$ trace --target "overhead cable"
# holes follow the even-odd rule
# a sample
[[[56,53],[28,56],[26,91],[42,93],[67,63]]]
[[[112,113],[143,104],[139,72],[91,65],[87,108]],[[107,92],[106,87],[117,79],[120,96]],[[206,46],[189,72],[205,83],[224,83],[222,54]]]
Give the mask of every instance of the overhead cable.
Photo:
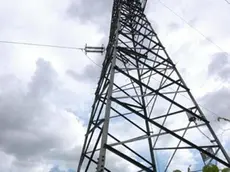
[[[71,46],[63,46],[59,45],[43,44],[34,43],[26,42],[12,41],[8,41],[0,40],[0,43],[5,44],[9,44],[22,45],[29,46],[44,47],[53,48],[66,49],[79,50],[84,51],[84,48],[75,47]],[[84,55],[93,63],[97,66],[101,68],[101,66],[99,65],[86,54]]]
[[[6,41],[0,40],[0,43],[6,44],[10,44],[23,45],[32,46],[43,47],[58,48],[67,49],[80,50],[84,50],[84,48],[72,47],[68,46],[52,45],[48,44],[44,44],[32,43],[27,42],[11,41]]]
[[[223,52],[226,57],[227,57],[227,54],[229,54],[225,51],[218,45],[210,39],[207,37],[199,30],[193,26],[187,21],[173,10],[168,6],[160,0],[158,0],[160,3],[161,4],[175,15],[179,18],[191,28],[193,29],[208,41],[215,46],[221,51]]]

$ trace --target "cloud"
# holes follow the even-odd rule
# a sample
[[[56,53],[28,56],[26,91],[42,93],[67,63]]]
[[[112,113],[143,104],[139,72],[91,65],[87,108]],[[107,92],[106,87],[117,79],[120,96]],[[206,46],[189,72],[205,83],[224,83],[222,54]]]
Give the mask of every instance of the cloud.
[[[72,0],[66,11],[67,16],[71,19],[75,21],[77,19],[82,23],[92,23],[98,28],[98,32],[102,33],[104,36],[100,41],[99,45],[103,44],[106,45],[108,41],[110,22],[111,18],[112,6],[113,0],[99,0],[95,2],[96,1],[90,0],[86,0],[76,1]]]
[[[88,65],[84,67],[83,72],[79,74],[80,73],[78,73],[73,70],[67,70],[67,75],[68,75],[74,79],[78,81],[91,81],[89,82],[95,81],[95,82],[99,79],[100,73],[99,74],[100,70],[99,67],[94,65]]]
[[[47,96],[47,93],[50,93],[58,83],[57,82],[57,74],[52,68],[50,63],[40,58],[40,59],[37,60],[36,64],[37,68],[35,72],[33,78],[32,76],[32,81],[29,86],[30,88],[29,96],[33,98],[41,98]]]
[[[99,0],[95,2],[96,1],[90,0],[83,0],[81,1],[72,1],[72,2],[69,7],[67,13],[72,17],[77,17],[81,19],[83,21],[94,20],[99,21],[97,20],[106,16],[104,15],[109,15],[110,17],[110,12],[112,8],[112,0]],[[90,9],[89,7],[90,4]]]
[[[10,169],[15,172],[32,172],[48,171],[56,164],[60,164],[59,169],[67,171],[68,167],[76,166],[85,129],[82,123],[86,123],[90,109],[92,96],[88,93],[92,90],[87,84],[97,86],[90,81],[97,82],[97,70],[87,63],[84,56],[77,55],[80,58],[76,58],[76,53],[62,50],[32,48],[1,45],[1,50],[0,105],[0,129],[0,156],[4,160],[0,167],[0,171],[6,171]],[[26,0],[15,4],[15,0],[1,2],[2,7],[0,18],[1,24],[1,37],[7,40],[24,40],[35,42],[82,46],[86,42],[94,45],[106,42],[109,29],[112,5],[112,0],[100,0],[96,2],[91,0],[63,1],[59,0],[51,1],[38,1],[34,2]],[[167,49],[173,50],[187,42],[187,48],[183,48],[177,55],[181,57],[179,65],[188,70],[189,75],[185,78],[192,89],[199,86],[201,73],[209,61],[209,54],[215,51],[211,44],[204,46],[198,43],[201,38],[195,37],[193,31],[180,26],[173,34],[168,26],[172,23],[178,23],[178,18],[174,18],[171,12],[153,1],[149,1],[147,11],[150,15],[150,21],[157,24],[157,31]],[[199,19],[195,24],[197,28],[215,40],[218,40],[217,44],[227,50],[229,43],[219,40],[223,38],[229,41],[229,24],[228,6],[224,3],[203,1],[184,2],[176,4],[167,0],[172,9],[181,10],[184,18],[189,21],[194,18]],[[216,96],[221,102],[222,98],[217,95],[229,95],[226,87],[225,91],[211,92],[207,94],[207,107],[213,108],[217,106],[214,102]],[[119,168],[126,167],[127,171],[132,171],[127,165],[120,162],[115,163]],[[76,79],[73,83],[68,77],[62,75],[69,69],[67,74]],[[216,10],[222,11],[210,19],[210,13]],[[37,60],[37,56],[46,57],[50,62],[41,59]],[[228,105],[227,99],[224,98],[224,105]],[[82,103],[85,111],[79,109]],[[221,112],[222,107],[218,103],[218,108]],[[217,73],[209,75],[219,77]],[[228,72],[223,71],[221,77]],[[224,76],[226,82],[228,76]],[[72,109],[66,111],[66,107]],[[8,76],[9,70],[12,74]],[[33,79],[28,83],[24,82]],[[227,110],[227,106],[222,108]],[[81,121],[83,116],[85,121]],[[227,115],[226,111],[222,113]],[[81,81],[87,82],[82,84]]]
[[[85,130],[81,122],[74,114],[70,113],[50,102],[49,95],[57,86],[57,75],[49,62],[39,59],[36,64],[36,70],[27,89],[19,88],[20,86],[15,78],[9,76],[0,80],[5,82],[1,87],[0,99],[5,101],[1,101],[0,106],[1,131],[0,132],[0,150],[11,159],[11,167],[18,171],[19,167],[23,171],[29,171],[39,165],[38,162],[49,165],[54,161],[60,161],[64,164],[72,165],[75,164],[78,158],[84,136]],[[14,86],[9,88],[4,86],[13,84],[14,82]],[[6,167],[2,167],[3,170]]]
[[[213,56],[212,60],[209,65],[208,68],[208,72],[209,76],[214,76],[221,80],[223,82],[230,81],[230,62],[229,58],[230,58],[229,54],[222,52],[220,53],[215,53]]]
[[[70,111],[67,111],[64,106],[60,106],[53,101],[53,96],[56,95],[63,94],[57,83],[61,83],[59,76],[52,66],[51,63],[40,58],[36,63],[36,69],[30,81],[26,86],[27,87],[20,86],[20,81],[12,75],[8,75],[0,78],[1,92],[0,97],[1,101],[0,106],[0,130],[0,154],[6,161],[4,165],[0,165],[0,171],[4,171],[7,172],[11,170],[18,172],[36,172],[45,171],[64,172],[71,171],[71,169],[76,169],[80,155],[85,133],[85,127],[80,119]],[[132,165],[124,161],[120,162],[119,158],[110,153],[108,156],[108,162],[115,162],[112,164],[108,164],[109,168],[116,172],[122,170],[127,172],[136,168]],[[66,97],[61,97],[68,100],[68,93]]]
[[[181,25],[180,27],[180,24],[173,22],[168,25],[168,26],[171,31],[174,31],[180,29]]]
[[[230,89],[227,87],[223,87],[215,91],[208,93],[203,97],[201,101],[203,106],[209,109],[210,109],[215,112],[215,115],[210,112],[208,113],[211,115],[207,116],[211,119],[209,120],[213,120],[213,118],[217,120],[218,115],[219,116],[222,117],[229,118],[230,100],[229,102],[230,93]],[[217,122],[216,120],[215,122]]]
[[[187,171],[188,167],[191,165],[193,165],[194,168],[197,163],[197,162],[194,155],[191,151],[187,150],[178,150],[177,153],[176,153],[171,165],[169,169],[169,171],[174,171],[172,170],[180,169],[182,171]],[[182,163],[177,163],[180,162],[182,161],[184,162]],[[183,156],[183,160],[182,159]]]
[[[71,169],[65,170],[66,169],[63,170],[59,168],[61,167],[57,166],[55,166],[51,169],[50,170],[49,172],[75,172],[75,171]]]
[[[230,123],[223,120],[218,120],[218,117],[222,117],[228,119],[229,119],[229,114],[230,104],[229,99],[230,95],[230,91],[229,87],[223,86],[217,90],[207,93],[206,94],[206,95],[202,97],[201,101],[202,105],[204,108],[200,107],[204,110],[203,111],[210,123],[221,143],[224,147],[228,154],[229,156],[230,150],[230,140],[229,136],[230,128]],[[219,164],[221,168],[223,166]]]

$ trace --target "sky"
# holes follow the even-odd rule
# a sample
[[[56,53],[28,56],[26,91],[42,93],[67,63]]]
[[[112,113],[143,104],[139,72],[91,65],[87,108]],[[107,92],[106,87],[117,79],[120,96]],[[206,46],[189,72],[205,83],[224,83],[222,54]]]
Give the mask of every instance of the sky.
[[[75,50],[25,46],[0,43],[0,138],[0,171],[9,172],[72,172],[77,166],[81,148],[83,142],[93,98],[100,72],[100,68],[87,58],[83,52]],[[148,2],[146,10],[147,15],[162,42],[194,96],[207,116],[219,137],[229,152],[230,150],[229,130],[223,133],[224,129],[230,128],[230,124],[223,122],[217,122],[217,116],[229,118],[230,103],[229,99],[230,95],[230,17],[229,13],[230,5],[223,0],[189,0],[185,1],[179,0],[174,1],[166,0],[153,0]],[[16,41],[67,46],[84,47],[86,43],[93,46],[107,45],[112,5],[112,0],[100,0],[96,2],[92,0],[26,0],[16,1],[10,0],[6,1],[0,0],[0,41]],[[104,56],[88,54],[91,59],[100,66],[103,60]],[[127,167],[125,163],[115,163],[114,168],[120,167],[129,171],[134,167]]]

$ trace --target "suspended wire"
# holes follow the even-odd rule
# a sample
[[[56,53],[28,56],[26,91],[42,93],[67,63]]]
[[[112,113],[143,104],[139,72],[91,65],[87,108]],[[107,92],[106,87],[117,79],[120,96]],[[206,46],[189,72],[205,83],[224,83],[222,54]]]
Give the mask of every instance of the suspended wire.
[[[209,109],[198,103],[199,106],[205,109],[211,113],[217,116],[217,117],[221,117],[217,115],[218,114]],[[179,95],[184,97],[185,98],[189,100],[192,100],[190,98],[182,94],[179,94]],[[173,88],[169,87],[169,89],[175,92],[175,90]],[[160,81],[154,78],[153,79],[155,80],[159,82],[160,82]]]
[[[194,27],[187,21],[182,17],[174,11],[168,6],[160,0],[158,0],[159,2],[160,3],[166,8],[179,18],[191,28],[193,29],[208,41],[212,44],[216,46],[217,48],[223,52],[224,52],[224,54],[227,58],[227,54],[229,54],[225,51],[219,46],[210,39],[207,37],[200,31]],[[201,107],[205,109],[217,117],[221,117],[218,114],[207,108],[200,104],[197,104]],[[189,98],[183,95],[182,96],[184,97],[188,99],[189,99]],[[225,0],[226,2],[230,4],[227,0]]]
[[[11,41],[6,41],[0,40],[0,43],[5,44],[9,44],[22,45],[29,46],[44,47],[54,48],[65,49],[80,50],[82,51],[89,60],[97,66],[101,68],[103,68],[99,65],[93,60],[85,53],[84,52],[84,48],[75,47],[71,46],[65,46],[55,45],[45,44],[31,43],[27,42]]]
[[[214,112],[200,104],[197,104],[201,107],[202,107],[208,111],[212,114],[213,114],[218,117],[220,116],[216,115],[218,114]],[[197,128],[201,134],[205,136],[208,140],[210,140],[211,143],[212,141],[213,140],[209,138],[211,137],[208,137],[198,126]],[[219,128],[223,131],[220,135],[221,135],[221,138],[225,132],[230,130],[230,128],[228,129],[224,129],[218,124]],[[179,95],[184,97],[189,100],[192,100],[190,98],[184,95],[179,94]],[[169,89],[173,91],[176,91],[170,87]],[[155,80],[159,82],[160,82],[160,81],[154,78],[153,79]],[[214,121],[219,122],[217,119]],[[210,120],[209,122],[211,122]]]
[[[222,139],[224,133],[228,131],[230,131],[230,128],[226,129],[223,129],[223,131],[220,135]]]
[[[84,48],[72,47],[68,46],[52,45],[48,44],[44,44],[32,43],[26,42],[10,41],[6,41],[0,40],[0,43],[7,44],[12,44],[21,45],[32,46],[43,47],[58,48],[67,49],[80,50],[84,50]]]
[[[219,134],[216,135],[221,138],[220,139],[222,142],[223,140],[223,134],[228,131],[230,131],[230,128],[226,128],[228,129],[222,129],[222,132]]]
[[[229,119],[222,117],[218,117],[217,121],[218,119],[218,121],[223,120],[227,122],[230,122],[230,119]]]
[[[220,47],[220,46],[215,43],[210,39],[207,37],[200,31],[196,28],[191,25],[191,24],[178,14],[174,11],[168,6],[160,0],[158,0],[161,4],[175,15],[178,17],[184,22],[191,28],[193,29],[208,41],[214,45],[220,50],[223,52],[226,57],[228,57],[227,54],[229,54]],[[199,103],[200,106],[213,114],[217,117],[219,117],[219,115],[218,115],[214,112],[207,108],[203,106],[202,107]],[[229,5],[230,3],[230,2],[227,1],[229,0],[225,0]]]
[[[102,66],[98,64],[93,60],[92,61],[92,57],[91,59],[87,54],[83,52],[88,59],[97,66],[97,67],[102,68]]]
[[[209,109],[198,103],[197,103],[199,106],[205,109],[210,112],[210,113],[215,115],[217,117],[219,117],[213,121],[219,122],[218,119],[220,116],[216,113]],[[225,129],[220,126],[220,124],[218,124],[219,128],[223,131],[220,135],[221,135],[221,138],[225,132],[230,130],[230,127],[229,129]],[[213,141],[209,138],[211,137],[208,137],[198,126],[197,128],[206,138],[210,140],[210,142]],[[179,94],[179,95],[184,97],[185,98],[189,100],[192,100],[190,98],[182,94]],[[175,90],[170,87],[169,88],[169,89],[175,92]],[[160,81],[154,78],[153,79],[155,80],[159,82],[160,82]],[[209,120],[209,122],[213,122],[211,121]]]
[[[24,45],[29,46],[46,47],[55,48],[68,49],[77,50],[81,50],[89,60],[97,66],[101,68],[102,68],[102,66],[98,64],[93,60],[85,53],[84,52],[84,48],[75,47],[69,46],[64,46],[56,45],[44,44],[32,43],[26,42],[10,41],[6,41],[0,40],[0,43],[7,44]],[[160,0],[158,0],[163,6],[169,10],[175,15],[178,17],[183,21],[189,26],[196,31],[208,41],[214,45],[223,52],[227,54],[221,47],[214,43],[211,39],[207,38],[204,34],[197,29],[192,26],[192,25],[179,15],[175,12],[169,7]],[[197,104],[200,106],[216,116],[217,117],[221,117],[211,110],[205,107],[200,104]],[[190,99],[184,95],[180,95],[182,96],[188,99]]]
[[[193,26],[187,21],[182,17],[174,11],[168,6],[160,0],[158,0],[160,3],[161,4],[175,15],[179,18],[191,28],[193,29],[208,41],[215,46],[224,53],[225,56],[228,57],[227,54],[229,54],[220,47],[220,46],[215,43],[210,39],[203,34],[203,33]],[[225,0],[226,2],[228,1],[226,0]],[[229,1],[228,3],[230,4]]]
[[[212,141],[212,139],[203,132],[199,127],[200,126],[195,127],[198,129],[201,134],[205,136],[208,140],[210,140],[211,143]],[[195,121],[193,122],[197,125],[198,125]]]
[[[230,2],[227,0],[223,0],[227,3],[230,4]]]

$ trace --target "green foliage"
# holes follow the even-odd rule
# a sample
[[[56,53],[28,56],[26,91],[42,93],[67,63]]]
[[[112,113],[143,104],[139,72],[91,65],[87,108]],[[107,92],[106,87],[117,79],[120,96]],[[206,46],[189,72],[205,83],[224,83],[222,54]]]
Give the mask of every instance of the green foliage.
[[[225,168],[221,170],[223,171],[221,172],[230,172],[230,168]]]
[[[207,165],[205,166],[204,166],[202,171],[205,172],[219,172],[219,168],[215,165]]]
[[[207,165],[203,167],[202,171],[205,172],[219,172],[220,171],[219,168],[215,165]],[[230,172],[230,168],[225,168],[221,170],[221,172]],[[172,171],[174,172],[181,172],[181,170],[177,170],[179,169]]]

